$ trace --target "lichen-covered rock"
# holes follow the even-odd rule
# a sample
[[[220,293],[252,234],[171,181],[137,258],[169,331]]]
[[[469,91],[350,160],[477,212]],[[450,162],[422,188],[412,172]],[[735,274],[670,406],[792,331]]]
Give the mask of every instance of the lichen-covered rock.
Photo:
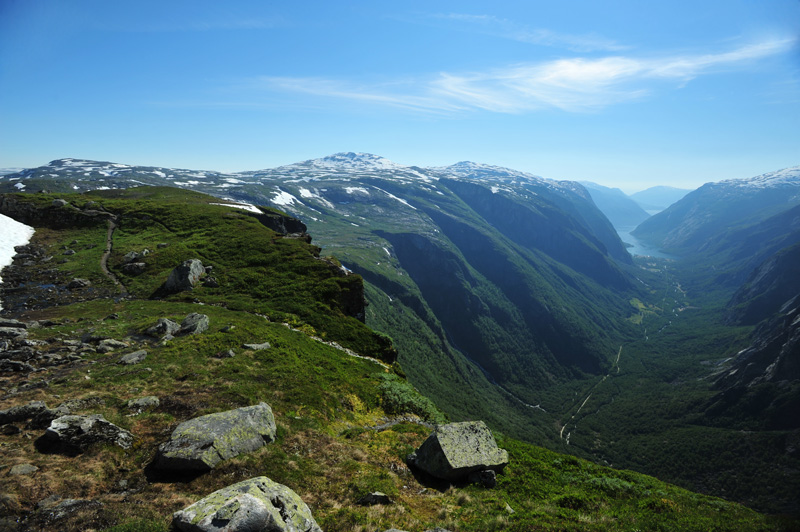
[[[488,470],[499,472],[508,464],[508,453],[498,447],[494,438],[486,425],[482,421],[470,422],[453,423],[439,426],[408,459],[409,465],[416,467],[437,478],[454,481],[465,480],[473,473]]]
[[[190,259],[175,268],[170,274],[164,286],[165,289],[170,292],[176,292],[192,290],[193,288],[205,271],[201,261],[197,259]]]
[[[111,443],[125,449],[130,448],[133,442],[133,434],[109,422],[100,414],[93,415],[67,415],[56,418],[50,424],[42,438],[46,447],[50,450],[70,454],[81,453],[94,443]]]
[[[312,515],[308,507],[296,493],[287,487],[263,476],[240,482],[217,491],[184,509],[173,514],[173,527],[184,532],[254,532],[258,531],[277,532],[322,532]]]
[[[180,335],[199,334],[207,330],[210,324],[209,316],[197,313],[191,313],[183,320],[178,331],[175,334],[176,336]]]
[[[252,452],[275,439],[276,427],[272,410],[268,404],[262,403],[256,405],[202,416],[182,423],[174,430],[169,441],[160,445],[154,464],[156,468],[181,471],[206,471],[215,467],[219,462],[246,452]]]

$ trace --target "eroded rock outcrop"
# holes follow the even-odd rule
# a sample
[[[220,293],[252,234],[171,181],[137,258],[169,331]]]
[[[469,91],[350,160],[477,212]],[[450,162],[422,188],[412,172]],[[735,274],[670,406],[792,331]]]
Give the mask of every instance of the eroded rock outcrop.
[[[184,509],[173,514],[173,527],[183,532],[238,532],[251,531],[322,532],[312,515],[308,507],[296,493],[287,487],[263,476],[237,483],[212,493],[206,497]]]
[[[190,472],[206,471],[212,469],[220,462],[246,452],[254,451],[275,439],[276,427],[272,410],[268,404],[262,403],[256,405],[202,416],[182,423],[174,430],[169,441],[160,446],[154,464],[157,469]]]

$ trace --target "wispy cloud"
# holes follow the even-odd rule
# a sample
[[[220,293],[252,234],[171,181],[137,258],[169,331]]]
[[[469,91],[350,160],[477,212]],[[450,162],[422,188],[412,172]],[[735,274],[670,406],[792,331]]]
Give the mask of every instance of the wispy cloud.
[[[482,72],[456,73],[443,72],[423,79],[401,80],[388,84],[359,84],[343,80],[314,78],[261,77],[251,80],[249,88],[297,95],[306,94],[321,98],[354,101],[434,113],[448,113],[479,110],[501,113],[520,113],[553,108],[569,112],[586,112],[645,97],[661,86],[657,82],[669,81],[681,86],[700,76],[722,71],[740,69],[756,60],[784,52],[795,44],[796,40],[784,39],[751,44],[718,53],[674,55],[650,58],[617,55],[599,58],[575,58],[514,65]]]
[[[430,15],[431,19],[453,22],[460,25],[464,31],[470,31],[501,38],[542,46],[561,47],[575,52],[610,51],[620,51],[630,48],[619,43],[596,34],[589,34],[581,35],[562,33],[542,28],[533,28],[510,20],[488,15],[477,15],[454,13]]]

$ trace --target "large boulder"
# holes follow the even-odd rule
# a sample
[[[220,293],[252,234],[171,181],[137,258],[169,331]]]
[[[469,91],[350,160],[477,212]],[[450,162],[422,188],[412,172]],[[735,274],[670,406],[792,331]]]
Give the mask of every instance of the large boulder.
[[[110,443],[126,449],[130,448],[133,442],[133,434],[109,422],[100,414],[93,415],[67,415],[56,418],[50,424],[42,438],[41,444],[48,450],[70,454],[77,454],[84,451],[91,445],[97,443]]]
[[[190,259],[173,269],[166,282],[164,288],[169,292],[176,292],[192,290],[202,275],[206,273],[201,261],[197,259]]]
[[[262,403],[256,405],[202,416],[182,423],[174,430],[169,441],[160,445],[154,464],[155,468],[189,472],[207,471],[213,468],[220,462],[246,452],[254,451],[275,439],[276,427],[272,410],[268,404]]]
[[[500,472],[508,463],[508,452],[498,447],[494,438],[487,426],[481,421],[446,424],[439,426],[408,459],[409,464],[437,478],[453,481],[469,480],[471,475],[485,471]]]
[[[309,508],[296,493],[287,487],[263,476],[237,483],[212,493],[199,501],[173,514],[173,528],[185,532],[243,532],[247,531],[292,532],[322,532],[320,528],[312,516]]]

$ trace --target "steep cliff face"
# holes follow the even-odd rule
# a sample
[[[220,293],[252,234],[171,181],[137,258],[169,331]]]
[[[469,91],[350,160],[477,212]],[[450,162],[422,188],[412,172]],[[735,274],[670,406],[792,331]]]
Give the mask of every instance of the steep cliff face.
[[[524,203],[502,194],[491,193],[486,187],[471,183],[446,180],[445,184],[489,223],[515,242],[526,248],[539,250],[545,254],[604,285],[620,289],[630,288],[628,277],[620,271],[611,259],[609,251],[597,235],[580,223],[580,218],[568,216],[566,212],[553,204],[529,198]],[[617,256],[629,263],[630,255],[623,249]],[[619,245],[619,237],[615,246]]]
[[[781,308],[800,295],[800,244],[796,244],[784,249],[769,258],[751,273],[750,277],[739,290],[735,293],[728,306],[727,321],[731,323],[746,325],[753,325],[776,314]]]
[[[749,423],[766,430],[792,430],[800,428],[800,329],[800,297],[790,300],[780,314],[759,326],[753,336],[751,346],[738,353],[717,380],[716,385],[721,391],[710,404],[705,412],[715,418],[731,417],[739,423]]]

